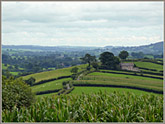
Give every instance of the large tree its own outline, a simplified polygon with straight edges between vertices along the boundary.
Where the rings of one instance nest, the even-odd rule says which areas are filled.
[[[99,55],[101,56],[99,58],[101,62],[103,68],[110,69],[116,69],[117,65],[120,63],[119,58],[115,57],[113,53],[109,52],[105,52]]]
[[[126,59],[129,55],[129,53],[128,52],[123,50],[123,51],[120,52],[119,57],[122,59]]]
[[[92,62],[96,62],[96,57],[95,56],[91,56],[91,55],[87,53],[84,57],[80,58],[81,60],[87,63],[88,63],[88,66],[89,68]]]

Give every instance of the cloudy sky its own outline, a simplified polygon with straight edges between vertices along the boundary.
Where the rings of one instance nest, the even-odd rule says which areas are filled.
[[[7,45],[31,45],[54,46],[68,45],[73,46],[99,46],[101,47],[109,45],[116,46],[133,46],[144,45],[158,42],[163,41],[163,2],[2,2],[2,44]]]

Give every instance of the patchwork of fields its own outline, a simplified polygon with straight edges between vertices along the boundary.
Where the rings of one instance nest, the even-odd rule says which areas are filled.
[[[4,122],[70,122],[162,122],[163,120],[163,75],[162,77],[163,65],[147,62],[136,62],[137,67],[146,68],[141,70],[146,70],[146,73],[139,72],[135,72],[120,70],[121,71],[113,70],[102,70],[102,69],[95,71],[85,71],[87,66],[88,65],[83,65],[75,66],[79,68],[78,72],[82,72],[80,73],[78,78],[74,80],[70,77],[66,77],[72,75],[71,71],[72,67],[60,69],[28,75],[23,77],[24,81],[25,80],[33,76],[36,79],[35,84],[31,86],[32,92],[36,94],[36,103],[27,108],[22,107],[20,110],[14,108],[12,112],[4,110],[2,114],[2,118]],[[73,86],[69,89],[64,89],[64,81],[70,82]],[[146,69],[150,69],[149,71]],[[150,70],[152,69],[156,71]]]
[[[36,85],[31,87],[33,92],[35,93],[40,92],[59,89],[59,90],[63,89],[63,84],[62,86],[63,81],[71,81],[75,86],[74,90],[69,94],[81,94],[82,92],[87,93],[91,93],[101,91],[99,90],[103,91],[112,92],[116,91],[123,92],[127,92],[128,91],[133,92],[138,95],[139,94],[149,94],[156,94],[154,93],[150,93],[151,91],[155,91],[160,93],[163,92],[163,77],[161,74],[163,69],[162,65],[149,62],[133,62],[135,63],[137,67],[147,68],[149,69],[153,69],[156,71],[150,71],[154,73],[150,73],[152,74],[137,72],[126,71],[108,70],[100,70],[97,72],[93,72],[86,75],[84,75],[78,80],[72,80],[71,78],[67,78],[59,79],[53,81],[49,81],[42,84]],[[22,79],[28,79],[29,77],[33,77],[36,79],[36,83],[43,80],[46,80],[63,76],[68,76],[72,74],[71,72],[70,72],[73,67],[68,67],[70,68],[59,69],[52,71],[38,73],[22,77],[24,78]],[[87,65],[78,65],[80,66],[76,66],[79,68],[79,72],[84,71]],[[56,95],[59,93],[55,92],[53,93],[38,95],[36,96],[50,96],[56,94]],[[152,90],[149,92],[143,91],[143,89]],[[128,87],[135,87],[135,89],[132,89]],[[117,86],[116,88],[112,86]],[[144,69],[139,69],[142,70]]]

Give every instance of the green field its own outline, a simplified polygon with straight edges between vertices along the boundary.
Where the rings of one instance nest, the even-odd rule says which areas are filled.
[[[135,72],[131,71],[133,72],[129,71],[131,72],[125,71],[120,71],[116,70],[118,71],[114,70],[105,70],[101,69],[100,71],[111,72],[113,73],[114,72],[125,74],[133,74],[137,73],[135,74],[141,76],[142,73],[145,77],[145,74],[147,76],[158,77],[162,78],[164,77],[160,75],[150,74],[138,72]],[[158,72],[147,70],[139,69],[146,72],[151,72],[158,73]]]
[[[121,88],[113,88],[107,87],[109,88],[105,87],[75,87],[75,88],[71,93],[72,95],[76,94],[74,95],[81,95],[82,93],[87,94],[91,94],[95,93],[100,92],[100,91],[105,92],[109,94],[109,93],[113,93],[114,91],[123,93],[126,92],[134,93],[136,95],[140,95],[149,94],[158,95],[160,94],[156,94],[143,91],[133,89]]]
[[[2,111],[2,122],[163,122],[163,96],[160,96],[151,94],[135,95],[134,93],[126,92],[128,93],[116,92],[108,94],[103,92],[99,92],[91,95],[86,94],[76,95],[65,95],[53,97],[44,97],[37,99],[36,103],[27,108],[23,107],[19,109],[15,108],[11,111],[7,110],[6,109]]]
[[[156,69],[158,71],[163,71],[163,65],[161,65],[149,62],[133,62],[136,66],[150,69]]]
[[[163,80],[159,79],[152,78],[139,76],[129,75],[119,74],[105,73],[97,72],[93,72],[95,73],[91,73],[87,76],[93,76],[91,75],[100,76],[106,76],[120,78],[120,77],[124,78],[135,79],[148,80],[153,80],[161,82],[163,82]],[[103,79],[103,78],[102,77],[102,79]]]
[[[53,71],[49,71],[38,73],[33,74],[25,76],[23,76],[24,81],[25,80],[31,77],[33,77],[37,80],[35,81],[38,82],[42,80],[45,80],[55,78],[62,76],[68,76],[73,74],[70,72],[73,67],[76,67],[74,66],[72,67],[66,68],[54,70]],[[87,65],[78,65],[80,66],[75,66],[79,68],[78,72],[79,70],[79,72],[85,70],[86,66]]]
[[[143,88],[151,89],[161,91],[163,90],[163,81],[159,79],[155,79],[144,77],[128,75],[118,74],[103,73],[97,72],[93,72],[95,73],[92,73],[88,75],[83,77],[82,80],[80,80],[74,81],[74,84],[96,84],[113,85],[129,86],[133,86]]]
[[[70,78],[64,78],[66,79],[54,80],[56,81],[51,81],[47,83],[42,84],[33,86],[30,88],[32,88],[32,92],[38,92],[50,90],[61,89],[62,87],[62,82],[65,81],[73,80]]]

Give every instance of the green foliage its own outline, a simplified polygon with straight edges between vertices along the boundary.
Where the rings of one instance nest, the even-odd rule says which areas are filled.
[[[76,74],[78,71],[78,67],[75,67],[71,69],[71,73],[72,73]]]
[[[123,50],[123,51],[120,52],[119,57],[122,59],[126,59],[129,55],[129,53],[128,52]]]
[[[91,55],[87,53],[88,54],[84,54],[86,55],[82,58],[80,58],[81,60],[89,64],[88,66],[90,67],[91,63],[96,61],[96,56],[91,56]]]
[[[11,77],[10,78],[6,78],[4,75],[2,78],[2,109],[8,109],[10,110],[14,108],[15,106],[15,108],[19,108],[23,106],[27,107],[31,105],[33,103],[34,99],[34,95],[31,91],[30,87],[25,83],[24,83],[22,79],[15,79]]]
[[[86,69],[89,71],[91,70],[91,67],[89,66],[88,65]]]
[[[72,96],[63,96],[46,97],[38,99],[38,101],[27,109],[23,107],[19,110],[15,108],[11,111],[5,110],[2,111],[2,121],[5,122],[163,122],[163,96],[159,96],[151,95],[147,94],[138,96],[132,93],[128,92],[121,93],[117,92],[112,93],[98,92],[100,93],[89,94],[91,95],[84,94],[76,96],[70,95]]]
[[[97,62],[93,62],[92,65],[94,69],[95,67],[95,70],[98,70],[99,68],[99,66]]]
[[[137,52],[139,53],[133,52],[131,54],[133,58],[144,58],[144,53],[142,52]]]
[[[25,80],[25,83],[29,84],[31,86],[35,83],[36,79],[32,77],[31,77],[27,80]]]
[[[120,63],[119,58],[115,57],[113,53],[109,52],[105,52],[99,55],[101,56],[99,58],[102,64],[102,68],[109,69],[116,69],[118,64]]]

